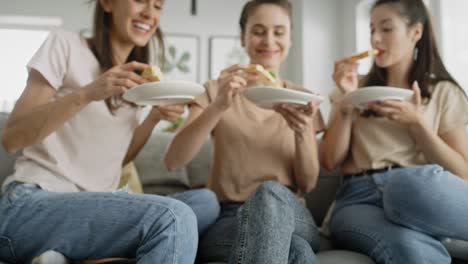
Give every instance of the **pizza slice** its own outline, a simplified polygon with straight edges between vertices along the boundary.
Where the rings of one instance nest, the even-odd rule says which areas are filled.
[[[164,76],[162,72],[158,66],[154,65],[148,67],[142,72],[141,76],[151,82],[163,81],[162,80],[164,79]]]
[[[262,65],[256,64],[250,64],[245,71],[249,73],[258,74],[265,80],[267,81],[267,84],[276,87],[280,87],[280,84],[273,71],[269,70],[266,70]]]
[[[346,62],[350,63],[354,63],[358,61],[359,60],[366,58],[370,56],[374,56],[379,54],[380,51],[376,49],[372,49],[372,50],[365,51],[351,56],[345,59]]]

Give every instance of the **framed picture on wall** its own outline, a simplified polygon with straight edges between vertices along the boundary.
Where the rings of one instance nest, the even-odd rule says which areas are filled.
[[[242,49],[240,38],[235,36],[210,36],[209,51],[209,79],[217,79],[219,75],[222,70],[234,64],[247,64],[249,60],[247,55],[243,48]]]
[[[165,33],[165,52],[166,60],[161,69],[165,75],[165,79],[170,80],[182,80],[195,82],[199,82],[199,74],[200,62],[199,58],[200,44],[200,38],[196,35]]]

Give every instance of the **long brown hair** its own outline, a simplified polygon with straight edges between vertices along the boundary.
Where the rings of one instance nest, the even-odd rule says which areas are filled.
[[[245,32],[247,22],[249,18],[256,10],[260,5],[267,4],[271,4],[276,5],[280,7],[286,11],[289,16],[291,21],[291,26],[292,24],[292,15],[293,15],[291,2],[287,0],[251,0],[245,4],[242,10],[240,19],[239,24],[241,30],[241,34]]]
[[[112,15],[104,10],[104,9],[101,5],[99,0],[90,0],[89,3],[95,2],[95,11],[93,21],[93,35],[88,41],[91,50],[99,62],[102,72],[104,72],[115,66],[114,57],[111,46],[111,40],[110,36],[112,24]],[[151,63],[152,50],[157,50],[152,40],[145,46],[141,47],[135,46],[127,58],[126,63],[128,62],[135,61],[148,64]],[[158,25],[155,35],[157,40],[158,54],[157,60],[161,65],[165,63],[165,48],[163,32]],[[112,98],[106,99],[106,103],[112,114],[117,107],[111,103]]]
[[[408,21],[408,27],[414,26],[415,24],[420,23],[423,25],[423,33],[421,38],[417,43],[415,49],[417,53],[415,56],[416,58],[410,71],[408,82],[410,84],[417,81],[421,90],[421,97],[430,99],[432,92],[430,87],[441,81],[449,81],[460,87],[453,77],[449,73],[443,63],[435,40],[434,33],[428,10],[422,0],[377,0],[370,11],[372,11],[377,7],[385,4],[389,4],[395,7],[399,14]],[[386,69],[378,67],[375,62],[367,76],[362,79],[361,86],[373,86],[375,85],[382,86],[387,85],[387,73]]]

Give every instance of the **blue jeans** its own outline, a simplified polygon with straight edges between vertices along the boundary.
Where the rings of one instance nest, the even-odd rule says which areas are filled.
[[[208,189],[204,188],[205,189],[199,189],[181,192],[168,196],[175,199],[176,199],[185,203],[192,209],[195,214],[197,220],[198,232],[199,235],[203,235],[206,231],[216,220],[219,215],[220,211],[220,207],[215,193]]]
[[[109,257],[136,258],[139,263],[194,263],[198,242],[197,219],[193,210],[186,204],[177,200],[155,195],[130,194],[123,191],[118,191],[111,193],[93,193],[89,192],[73,193],[57,193],[44,191],[35,185],[29,184],[11,183],[2,196],[0,208],[0,259],[12,263],[29,263],[35,257],[50,249],[61,253],[71,260],[104,258]],[[203,212],[202,228],[206,228],[210,221],[215,221],[218,212],[215,198],[210,191],[203,190],[177,195],[180,198],[187,198],[189,203],[196,203],[195,209],[202,216],[198,203],[215,204]]]
[[[332,238],[339,246],[367,254],[378,263],[413,264],[425,264],[429,263],[442,264],[451,262],[450,256],[440,240],[448,237],[468,241],[468,183],[456,176],[436,165],[427,165],[399,168],[367,176],[352,177],[345,182],[338,193],[336,206],[330,224]]]
[[[266,263],[270,264],[281,263],[317,263],[313,249],[318,250],[320,241],[317,227],[309,211],[289,189],[279,183],[271,182],[265,182],[250,196],[244,204],[228,203],[223,204],[219,219],[207,232],[202,238],[199,251],[201,259],[206,262],[215,261],[228,262],[232,264],[243,263],[253,263],[257,264]]]

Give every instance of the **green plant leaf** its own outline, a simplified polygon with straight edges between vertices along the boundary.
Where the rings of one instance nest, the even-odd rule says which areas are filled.
[[[177,51],[175,47],[176,46],[172,46],[172,44],[169,48],[169,53],[171,57],[171,58],[175,59],[176,57]]]
[[[179,63],[182,63],[190,61],[191,57],[190,53],[188,52],[184,52],[179,61]]]
[[[178,62],[177,67],[179,70],[180,71],[183,73],[188,73],[190,72],[190,68],[185,64],[181,63],[179,63]]]
[[[174,68],[174,64],[167,62],[162,66],[161,70],[163,73],[167,73],[171,72]]]

